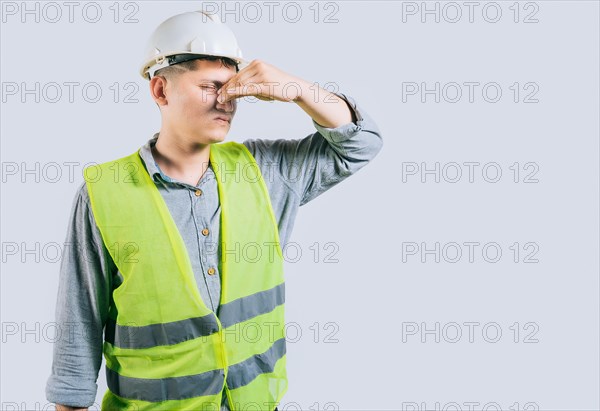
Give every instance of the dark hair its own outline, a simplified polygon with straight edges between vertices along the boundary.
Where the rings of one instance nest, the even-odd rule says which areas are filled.
[[[238,73],[239,71],[238,63],[234,60],[230,58],[226,57],[213,56],[209,55],[202,55],[192,59],[188,60],[169,66],[160,69],[155,72],[154,76],[163,75],[161,76],[169,77],[187,71],[197,70],[197,61],[200,60],[216,61],[220,61],[223,66],[230,67],[234,67]]]

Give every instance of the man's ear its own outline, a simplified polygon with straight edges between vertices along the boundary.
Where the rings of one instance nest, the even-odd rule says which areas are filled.
[[[159,106],[167,104],[167,90],[168,82],[165,76],[154,76],[150,81],[149,86],[151,95],[155,102]]]

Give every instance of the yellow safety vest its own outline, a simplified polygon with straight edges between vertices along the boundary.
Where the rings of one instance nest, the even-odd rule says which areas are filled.
[[[116,160],[88,167],[84,171],[92,211],[104,242],[123,278],[123,283],[113,290],[103,345],[108,389],[103,397],[102,410],[219,410],[224,387],[230,410],[274,410],[287,390],[283,260],[277,224],[263,177],[253,156],[242,143],[228,142],[210,145],[210,162],[216,175],[221,209],[221,304],[217,315],[204,304],[197,287],[186,247],[166,204],[143,164],[138,152]]]

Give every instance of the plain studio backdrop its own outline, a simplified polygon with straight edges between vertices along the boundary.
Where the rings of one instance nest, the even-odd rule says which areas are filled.
[[[383,151],[364,169],[300,208],[286,256],[286,306],[289,388],[279,409],[348,410],[436,409],[599,410],[598,210],[599,6],[595,1],[480,2],[153,2],[3,2],[1,37],[2,260],[1,289],[2,352],[1,409],[49,409],[43,389],[50,374],[60,256],[75,191],[82,182],[82,166],[114,159],[133,153],[160,129],[160,115],[138,70],[146,39],[158,24],[175,13],[204,9],[218,12],[237,37],[246,59],[261,59],[289,73],[350,96],[376,121],[384,139]],[[295,104],[242,99],[227,140],[301,138],[315,132],[309,117]],[[98,377],[97,410],[106,389],[104,361]]]

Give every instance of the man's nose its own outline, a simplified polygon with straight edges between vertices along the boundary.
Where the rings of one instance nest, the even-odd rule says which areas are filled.
[[[220,103],[217,98],[216,103],[217,101],[217,109],[225,111],[229,113],[236,111],[237,101],[236,99],[232,99],[224,103]]]

